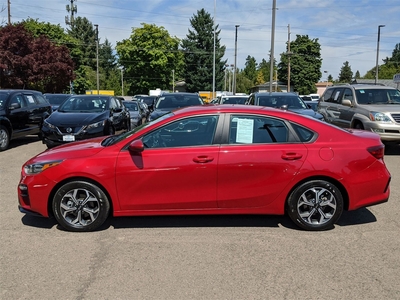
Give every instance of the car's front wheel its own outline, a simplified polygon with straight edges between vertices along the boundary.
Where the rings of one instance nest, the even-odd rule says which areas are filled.
[[[302,228],[308,230],[324,230],[332,228],[343,212],[343,197],[339,189],[333,184],[327,181],[321,180],[311,180],[300,185],[291,193],[288,199],[288,214],[292,221]]]
[[[97,186],[91,183],[84,181],[72,181],[61,186],[54,195],[52,206],[54,215],[58,223],[64,228],[69,231],[82,232],[93,231],[103,224],[109,215],[110,207],[109,200],[103,191]]]
[[[10,139],[10,135],[6,127],[2,125],[0,125],[0,151],[3,151],[7,149],[9,145]]]

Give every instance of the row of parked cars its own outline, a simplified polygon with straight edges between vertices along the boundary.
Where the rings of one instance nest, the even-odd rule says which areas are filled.
[[[136,95],[130,100],[120,97],[101,95],[42,94],[36,91],[22,90],[0,90],[0,151],[7,149],[11,139],[34,134],[38,134],[48,148],[74,141],[105,135],[112,135],[120,131],[128,131],[147,122],[155,119],[175,109],[184,107],[204,104],[202,98],[196,93],[169,93],[163,92],[158,96]],[[319,100],[305,101],[295,93],[284,93],[278,92],[266,93],[258,92],[247,95],[222,95],[214,100],[213,104],[242,104],[273,107],[309,116],[319,120],[328,122],[343,128],[365,129],[377,133],[384,142],[400,142],[400,91],[386,86],[353,84],[328,87]]]

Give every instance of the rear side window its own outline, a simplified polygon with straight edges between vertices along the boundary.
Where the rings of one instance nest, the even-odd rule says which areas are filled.
[[[49,103],[46,98],[42,95],[40,94],[36,94],[33,96],[35,96],[37,103],[42,104],[49,104]]]
[[[315,137],[316,133],[304,127],[297,124],[292,123],[292,126],[299,138],[301,142],[308,142],[312,140]]]

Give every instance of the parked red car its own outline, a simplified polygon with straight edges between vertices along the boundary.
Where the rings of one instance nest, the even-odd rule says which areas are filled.
[[[60,225],[69,231],[90,231],[99,228],[109,216],[181,215],[208,214],[287,214],[301,228],[309,230],[323,230],[332,228],[344,210],[352,210],[387,201],[390,193],[390,175],[384,163],[384,147],[378,135],[367,131],[341,129],[315,119],[287,111],[266,107],[238,105],[194,106],[174,111],[129,132],[116,136],[101,137],[72,143],[47,150],[31,159],[23,165],[18,191],[20,212],[32,213],[47,217],[54,216]]]

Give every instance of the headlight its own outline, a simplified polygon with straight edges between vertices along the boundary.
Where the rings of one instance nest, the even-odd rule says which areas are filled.
[[[47,121],[45,120],[44,119],[43,126],[53,129],[57,129],[55,128],[57,127]]]
[[[373,121],[388,123],[392,123],[392,120],[386,114],[379,112],[370,112],[370,119]]]
[[[98,128],[99,127],[104,127],[106,120],[102,120],[104,121],[97,122],[86,126],[86,129]]]
[[[26,174],[31,175],[38,174],[47,169],[58,165],[63,161],[61,160],[57,161],[41,162],[27,165],[24,166],[24,171]]]

